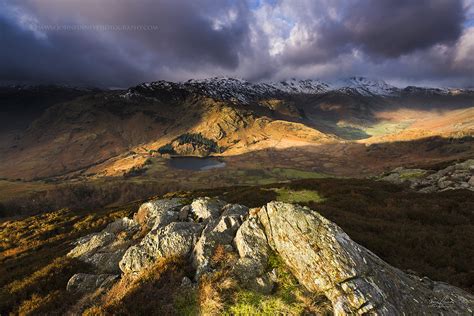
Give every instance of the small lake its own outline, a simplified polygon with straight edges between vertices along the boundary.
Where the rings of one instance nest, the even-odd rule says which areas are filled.
[[[218,168],[223,168],[227,164],[220,159],[215,157],[206,157],[202,158],[198,157],[174,157],[169,159],[168,164],[171,167],[177,169],[189,170],[198,171],[203,171]]]

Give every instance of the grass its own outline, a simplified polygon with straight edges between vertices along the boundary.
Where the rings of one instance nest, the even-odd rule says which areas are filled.
[[[372,136],[380,136],[390,134],[394,134],[402,131],[409,127],[413,122],[413,120],[407,120],[399,122],[385,121],[378,122],[374,124],[369,126],[355,125],[348,123],[338,123],[337,126],[338,135],[345,138],[350,139],[361,139],[368,138]]]
[[[323,178],[330,177],[329,175],[322,173],[309,171],[305,171],[296,169],[286,168],[275,168],[273,169],[272,169],[271,173],[288,180],[303,179]]]
[[[412,123],[413,125],[413,120],[408,120],[400,122],[383,121],[375,124],[369,127],[363,129],[366,133],[372,136],[380,136],[390,134],[394,134],[402,131],[409,127]]]
[[[142,200],[174,191],[191,190],[201,187],[219,187],[227,185],[262,185],[299,179],[311,179],[329,177],[322,173],[289,168],[238,169],[233,167],[203,171],[194,171],[173,169],[168,167],[165,160],[161,158],[149,158],[149,163],[142,169],[133,170],[122,178],[105,178],[96,180],[68,182],[53,184],[39,181],[33,182],[0,181],[0,217],[37,214],[42,212],[64,208],[76,209],[97,208],[122,205],[131,201]]]
[[[308,314],[317,315],[325,315],[331,308],[330,304],[325,297],[308,293],[291,274],[276,254],[271,255],[268,262],[268,271],[274,271],[276,276],[276,285],[272,294],[263,294],[255,291],[242,288],[231,273],[232,269],[232,264],[236,262],[236,257],[231,253],[223,253],[220,251],[216,251],[213,261],[218,269],[212,273],[205,275],[201,278],[198,290],[198,303],[200,315],[304,315]]]
[[[427,172],[425,171],[415,171],[411,172],[407,172],[401,173],[400,178],[405,180],[414,179],[420,178],[426,175]]]
[[[0,225],[0,314],[34,314],[63,313],[69,305],[80,299],[80,297],[69,295],[65,290],[67,282],[72,275],[78,272],[90,272],[90,267],[83,263],[65,256],[72,247],[71,242],[89,233],[100,230],[116,218],[130,215],[131,210],[137,209],[136,203],[118,208],[105,208],[94,211],[90,210],[75,211],[64,209],[19,219],[3,221]]]
[[[197,291],[192,288],[182,288],[180,284],[183,277],[191,274],[190,266],[185,260],[174,258],[168,258],[166,259],[158,260],[153,266],[145,270],[137,277],[132,277],[126,276],[117,283],[102,297],[94,302],[83,314],[90,315],[152,315],[158,313],[165,315],[198,315]]]
[[[242,290],[242,291],[236,293],[235,298],[236,303],[230,306],[226,314],[231,315],[266,315],[270,316],[275,315],[301,315],[304,310],[303,306],[295,302],[287,302],[277,295],[264,295],[255,292]]]
[[[317,202],[321,202],[325,199],[317,193],[319,192],[308,190],[292,190],[284,187],[282,188],[272,188],[272,190],[277,193],[276,199],[279,201],[291,203],[302,203]]]

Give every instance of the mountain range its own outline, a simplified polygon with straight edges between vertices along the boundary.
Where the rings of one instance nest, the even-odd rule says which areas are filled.
[[[448,95],[452,96],[461,94],[468,95],[474,95],[474,89],[442,88],[436,88],[409,86],[401,88],[388,84],[382,80],[374,80],[363,77],[351,77],[346,79],[342,79],[332,82],[326,82],[311,79],[303,80],[292,79],[278,82],[266,82],[254,83],[240,79],[228,78],[213,78],[201,80],[189,80],[185,82],[174,83],[165,81],[160,81],[148,83],[144,83],[127,91],[124,97],[129,97],[141,93],[145,94],[159,90],[167,90],[169,91],[178,89],[185,90],[192,93],[197,93],[222,100],[227,101],[232,101],[247,104],[256,100],[272,97],[280,97],[290,95],[304,94],[309,95],[323,95],[329,93],[338,93],[350,95],[389,97],[403,97],[420,95],[435,95],[444,96]]]

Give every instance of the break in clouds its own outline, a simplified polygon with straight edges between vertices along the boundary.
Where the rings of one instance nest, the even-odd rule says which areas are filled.
[[[474,0],[219,0],[179,0],[0,0],[0,31],[2,44],[0,51],[0,82],[55,83],[123,87],[146,81],[160,80],[183,80],[216,76],[240,77],[250,80],[277,80],[289,78],[318,78],[327,80],[354,75],[359,75],[383,79],[396,84],[423,84],[453,86],[474,86]]]

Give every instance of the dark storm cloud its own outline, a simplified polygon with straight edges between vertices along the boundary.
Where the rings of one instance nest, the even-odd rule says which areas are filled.
[[[0,14],[2,33],[2,48],[0,52],[0,77],[2,81],[65,82],[114,85],[130,84],[142,81],[159,79],[161,70],[165,69],[170,73],[181,68],[197,72],[205,66],[226,69],[236,69],[239,65],[239,54],[247,45],[248,22],[243,13],[247,8],[241,4],[223,0],[220,7],[213,7],[214,1],[159,1],[143,0],[135,2],[119,0],[103,0],[99,7],[96,1],[72,1],[34,0],[24,2],[14,7],[3,4],[3,10]],[[99,26],[126,26],[130,27],[143,26],[153,27],[152,30],[119,31],[111,29],[101,31]],[[90,26],[90,30],[65,30],[69,26]],[[60,29],[45,29],[51,25]],[[40,28],[32,31],[31,26]],[[26,17],[27,23],[20,21]]]
[[[20,0],[16,1],[0,0],[1,47],[0,52],[0,81],[54,82],[108,86],[126,86],[141,82],[161,79],[176,80],[214,76],[234,76],[257,80],[264,79],[283,79],[289,77],[316,77],[328,79],[350,75],[364,75],[399,81],[409,81],[452,82],[456,84],[474,85],[472,65],[474,61],[473,0],[260,0],[203,0],[199,1],[187,0]],[[88,26],[92,29],[79,31],[32,29],[31,26]],[[99,30],[93,26],[153,26],[147,30]]]
[[[0,23],[2,47],[0,51],[0,80],[6,82],[49,83],[55,83],[59,82],[72,84],[101,85],[105,82],[113,85],[122,83],[119,78],[125,76],[133,80],[139,80],[141,76],[140,72],[126,64],[123,59],[111,48],[92,38],[68,34],[59,33],[53,34],[46,40],[30,31],[20,27],[6,17],[0,15]]]
[[[347,29],[353,42],[362,46],[367,52],[389,57],[395,57],[412,52],[415,50],[427,48],[435,44],[457,40],[461,34],[464,20],[463,3],[459,0],[368,0],[351,6],[347,11]]]

